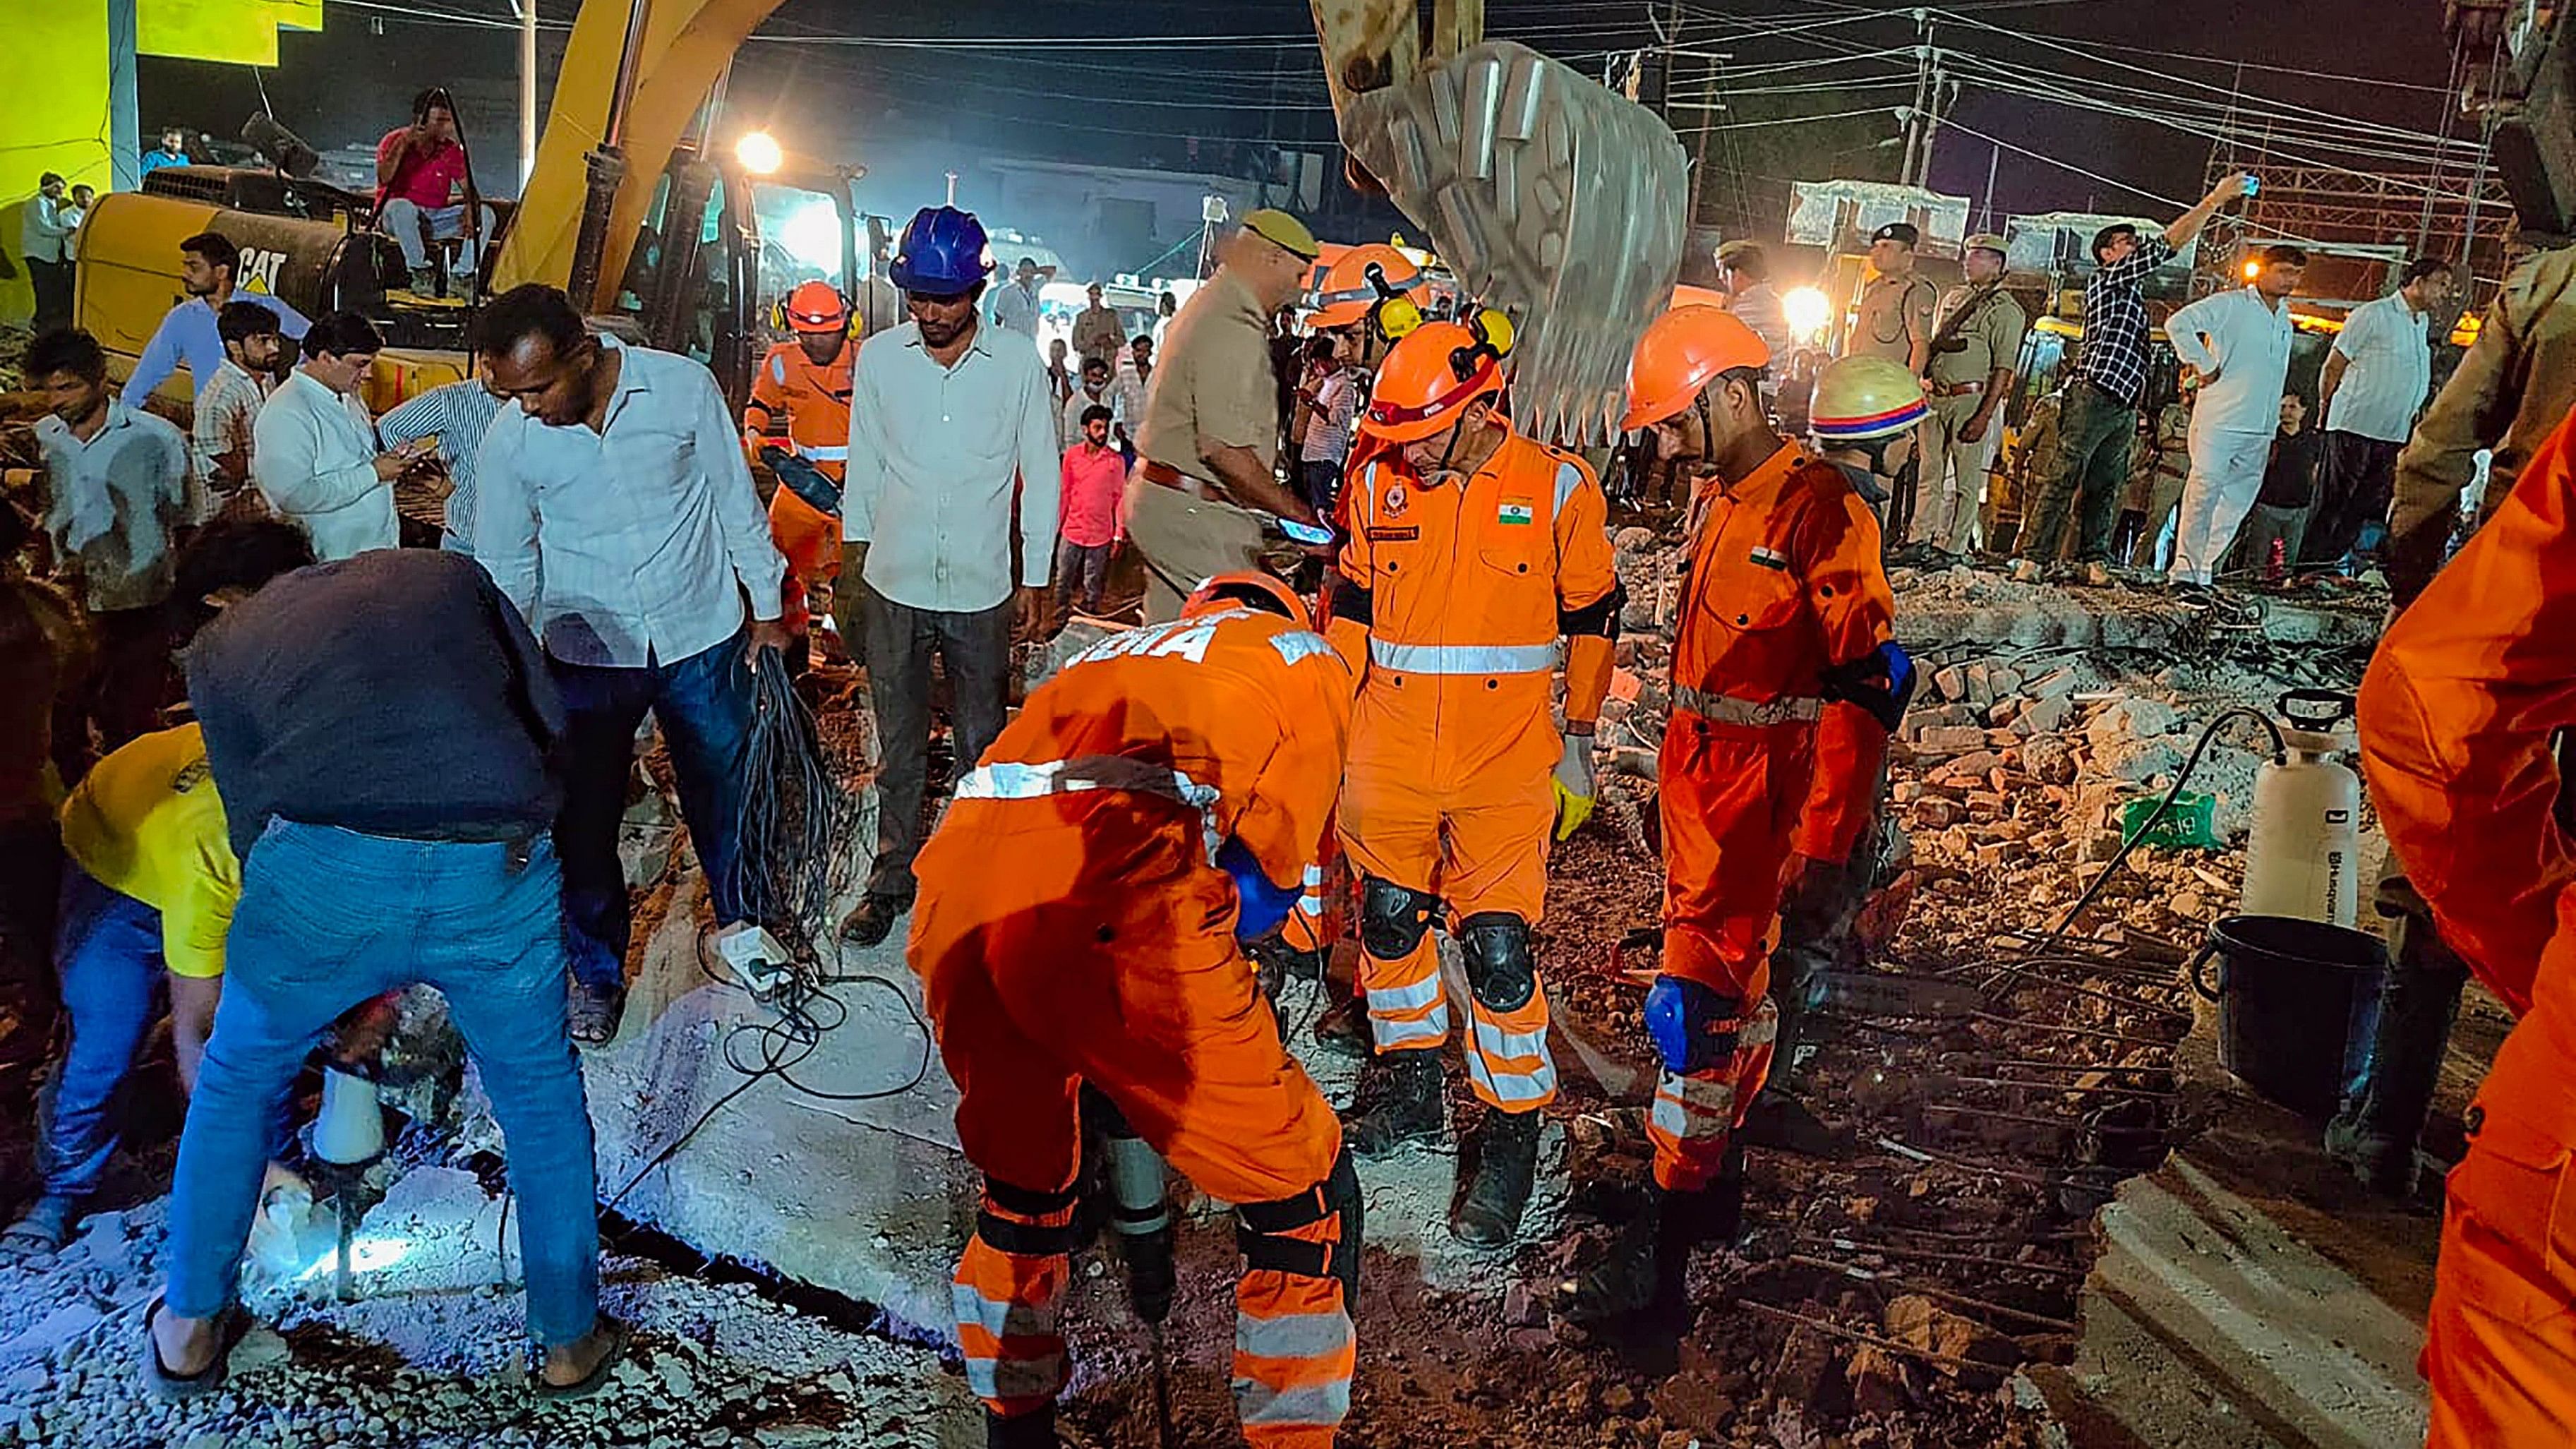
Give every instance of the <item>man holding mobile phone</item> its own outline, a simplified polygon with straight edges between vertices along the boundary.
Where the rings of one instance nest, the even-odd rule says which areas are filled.
[[[337,312],[315,321],[302,339],[303,360],[263,406],[253,430],[253,479],[273,509],[311,536],[319,559],[326,562],[399,544],[392,484],[434,448],[434,440],[386,450],[360,395],[383,339],[368,319],[354,312]]]

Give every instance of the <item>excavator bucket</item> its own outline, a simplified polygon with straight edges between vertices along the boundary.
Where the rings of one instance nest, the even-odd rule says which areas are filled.
[[[1685,164],[1683,149],[1663,121],[1554,60],[1510,41],[1487,41],[1393,84],[1348,96],[1339,117],[1344,145],[1405,214],[1427,231],[1468,294],[1512,317],[1518,339],[1509,362],[1515,422],[1533,437],[1576,447],[1599,444],[1617,436],[1631,352],[1644,329],[1671,301],[1684,242]]]

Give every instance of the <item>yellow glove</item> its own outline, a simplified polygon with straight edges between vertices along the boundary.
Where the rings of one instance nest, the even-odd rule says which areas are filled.
[[[1595,811],[1597,789],[1592,754],[1593,737],[1589,735],[1567,735],[1564,741],[1564,752],[1551,780],[1557,806],[1555,840],[1562,842],[1588,820]]]

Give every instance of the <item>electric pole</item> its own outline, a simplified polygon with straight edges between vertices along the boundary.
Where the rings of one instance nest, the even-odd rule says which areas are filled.
[[[1901,184],[1916,185],[1918,159],[1922,159],[1928,136],[1927,118],[1934,84],[1933,53],[1930,43],[1931,22],[1928,10],[1918,9],[1913,12],[1918,31],[1918,44],[1916,48],[1917,72],[1913,102],[1906,112],[1903,157],[1899,179]]]

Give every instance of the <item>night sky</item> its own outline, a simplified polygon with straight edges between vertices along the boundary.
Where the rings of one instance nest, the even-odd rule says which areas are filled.
[[[870,206],[898,216],[927,200],[941,172],[986,154],[1226,170],[1273,142],[1329,148],[1332,128],[1306,6],[1289,0],[938,0],[787,0],[742,55],[732,82],[729,122],[766,123],[792,148],[868,163],[881,196]],[[2186,202],[2202,191],[2209,141],[2130,116],[2092,113],[2008,92],[2053,84],[2124,107],[2196,96],[2222,106],[2242,60],[2242,86],[2271,100],[2421,132],[2442,125],[2449,53],[2435,0],[2247,6],[2236,0],[1968,0],[1936,23],[1935,44],[1969,52],[1953,116],[1961,126],[2076,166],[2093,178],[2010,152],[1959,129],[1939,138],[1931,178],[1935,188],[1984,200],[1990,159],[1998,210],[2172,210],[2123,186]],[[1723,130],[1709,135],[1706,218],[1733,231],[1776,234],[1790,177],[1894,177],[1898,123],[1884,112],[1800,125],[1749,124],[1904,104],[1912,61],[1903,55],[1788,72],[1766,68],[1912,44],[1910,13],[1844,3],[1693,3],[1681,7],[1686,48],[1722,51]],[[319,146],[369,144],[400,120],[413,89],[434,78],[458,92],[486,185],[514,190],[515,48],[506,0],[423,0],[398,6],[331,0],[325,33],[284,36],[281,66],[259,77],[280,117]],[[1597,76],[1607,52],[1654,44],[1644,3],[1546,4],[1493,0],[1488,33],[1522,39]],[[261,98],[246,68],[146,59],[140,76],[144,131],[175,121],[230,135]],[[1026,39],[1009,47],[940,48],[832,43],[813,38]],[[1707,94],[1707,60],[1677,61],[1676,94]],[[2135,48],[2074,57],[2046,46],[2049,39]],[[570,0],[538,0],[548,21],[570,18]],[[2101,83],[2128,85],[2169,99],[2108,96]],[[1108,48],[1082,40],[1149,38],[1153,48]],[[2415,169],[2396,158],[2356,165]],[[2146,51],[2221,57],[2217,64]],[[562,37],[546,36],[548,67]]]

